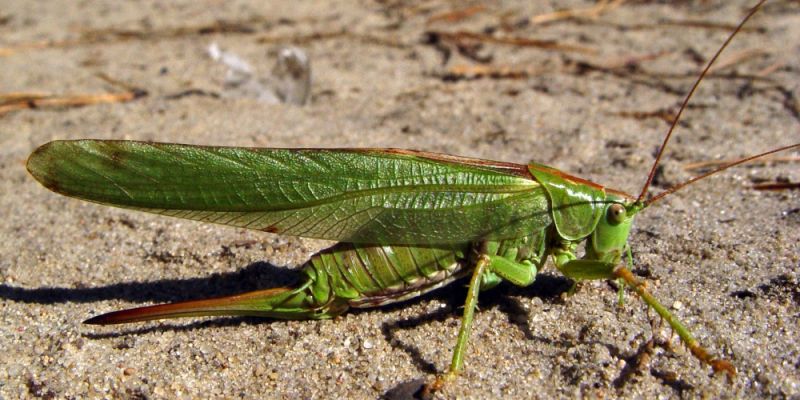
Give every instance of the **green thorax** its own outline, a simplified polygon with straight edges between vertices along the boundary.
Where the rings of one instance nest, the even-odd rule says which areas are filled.
[[[535,179],[542,184],[549,198],[553,221],[558,234],[562,240],[569,242],[587,241],[585,259],[617,264],[626,248],[633,217],[641,208],[631,196],[621,192],[607,189],[590,181],[568,175],[558,170],[540,164],[529,163],[529,170]]]

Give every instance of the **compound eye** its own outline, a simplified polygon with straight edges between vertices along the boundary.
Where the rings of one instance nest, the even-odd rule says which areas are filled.
[[[624,206],[620,204],[613,204],[608,207],[607,214],[607,218],[609,222],[615,225],[620,223],[624,221],[626,214],[626,210]]]

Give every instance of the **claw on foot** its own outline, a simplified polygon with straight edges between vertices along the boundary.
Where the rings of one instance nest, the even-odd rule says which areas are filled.
[[[689,348],[694,356],[703,362],[711,366],[715,373],[725,372],[730,382],[734,378],[737,372],[735,366],[727,360],[712,357],[706,350],[698,345],[696,345]]]
[[[713,369],[715,373],[723,372],[726,373],[729,381],[732,381],[735,376],[737,372],[735,366],[731,363],[725,360],[718,359],[714,359],[709,361],[709,362]]]
[[[446,384],[452,381],[456,378],[458,374],[452,371],[447,371],[449,372],[443,374],[437,375],[436,379],[431,383],[425,386],[423,393],[423,398],[430,398],[435,393],[442,389]]]

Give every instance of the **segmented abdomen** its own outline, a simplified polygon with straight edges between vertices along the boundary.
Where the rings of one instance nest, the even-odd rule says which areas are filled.
[[[303,271],[312,278],[313,283],[311,288],[316,299],[321,302],[339,300],[346,300],[349,306],[362,308],[383,305],[412,298],[445,285],[463,276],[469,272],[465,265],[470,243],[448,245],[436,247],[363,245],[350,243],[339,243],[312,256]]]
[[[310,291],[308,299],[314,302],[311,306],[321,309],[338,309],[342,311],[348,307],[362,308],[378,306],[412,298],[446,285],[471,273],[473,258],[479,251],[502,256],[516,262],[541,260],[544,255],[545,228],[528,236],[496,242],[466,243],[432,246],[377,245],[341,243],[313,255],[303,269],[309,280],[304,289]]]

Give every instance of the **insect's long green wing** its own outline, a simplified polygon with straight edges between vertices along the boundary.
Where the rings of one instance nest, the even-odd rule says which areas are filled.
[[[177,217],[300,236],[361,243],[426,244],[461,242],[485,238],[505,238],[522,236],[551,222],[543,188],[529,174],[525,166],[452,157],[438,154],[384,149],[284,149],[213,147],[127,141],[78,140],[49,142],[38,149],[28,159],[28,170],[43,185],[56,192],[94,202]]]

